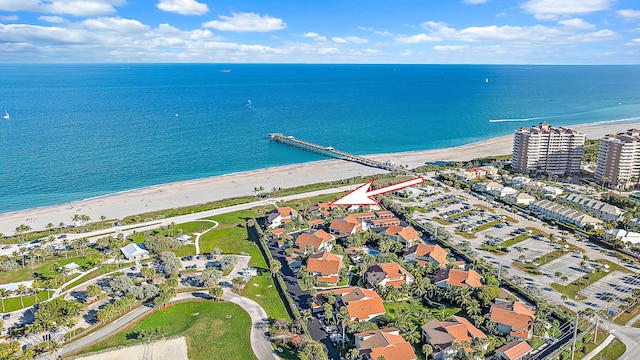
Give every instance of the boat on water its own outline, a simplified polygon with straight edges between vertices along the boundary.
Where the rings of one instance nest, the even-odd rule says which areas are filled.
[[[4,113],[3,118],[8,120],[9,118],[10,120],[10,116],[8,112],[7,111],[6,109],[5,111],[5,115]]]
[[[488,83],[489,81],[488,77],[486,78],[485,79],[485,83]]]

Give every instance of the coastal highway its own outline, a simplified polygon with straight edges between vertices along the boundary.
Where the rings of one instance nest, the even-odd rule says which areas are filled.
[[[133,233],[133,231],[140,232],[151,230],[174,223],[179,224],[190,222],[209,217],[241,210],[249,209],[260,206],[273,205],[279,202],[288,201],[316,196],[343,192],[352,190],[363,184],[351,185],[321,190],[262,200],[211,210],[168,218],[122,226],[111,227],[99,230],[79,234],[69,233],[66,238],[69,241],[81,238],[86,238],[91,241],[106,236],[121,233],[127,236]],[[10,256],[15,252],[19,253],[24,249],[26,250],[38,244],[30,244],[25,243],[18,245],[7,245],[0,249],[0,256],[4,255]],[[60,244],[65,240],[59,238],[60,234],[56,234],[56,239],[52,242],[47,244]]]

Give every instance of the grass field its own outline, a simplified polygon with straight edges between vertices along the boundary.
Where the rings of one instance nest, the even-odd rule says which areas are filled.
[[[127,337],[144,330],[163,328],[165,336],[184,336],[187,342],[189,359],[195,360],[226,359],[252,360],[256,358],[252,352],[249,337],[251,325],[251,320],[248,314],[240,307],[232,303],[194,302],[187,302],[177,304],[166,309],[155,312],[132,327],[87,349],[85,353],[113,347],[143,342],[145,340],[128,340]]]
[[[616,338],[608,345],[598,354],[593,359],[612,360],[617,360],[626,350],[626,346],[622,341]]]
[[[18,310],[23,308],[19,295],[15,297],[7,298],[3,299],[5,312],[10,312]],[[24,295],[22,298],[22,302],[24,303],[24,307],[30,307],[36,303],[35,296],[31,295]],[[46,300],[53,294],[53,291],[49,291],[49,295],[47,295],[47,291],[39,291],[37,295],[39,302]],[[0,310],[2,309],[0,306]]]
[[[90,262],[101,255],[94,251],[90,255],[87,250],[86,256],[70,257],[66,259],[62,258],[55,259],[34,268],[30,267],[20,268],[14,271],[4,272],[0,273],[0,284],[5,284],[15,282],[31,280],[35,278],[35,274],[39,274],[41,277],[50,278],[57,276],[58,274],[55,270],[54,264],[56,263],[61,266],[74,262],[81,267],[90,266]],[[69,253],[70,256],[73,253]]]
[[[251,279],[244,289],[240,290],[239,294],[255,301],[263,307],[270,318],[275,319],[281,318],[286,319],[290,319],[283,302],[280,297],[269,271],[264,271],[261,275],[251,278]]]

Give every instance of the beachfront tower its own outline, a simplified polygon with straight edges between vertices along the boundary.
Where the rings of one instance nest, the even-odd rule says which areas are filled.
[[[579,173],[585,139],[585,135],[575,130],[561,127],[553,127],[544,121],[537,126],[527,128],[523,127],[515,131],[511,164],[513,172],[537,176],[546,174],[561,175]]]
[[[595,178],[597,182],[614,188],[623,189],[637,185],[640,177],[640,130],[636,129],[630,129],[623,133],[606,135],[601,140],[598,152],[597,163]]]

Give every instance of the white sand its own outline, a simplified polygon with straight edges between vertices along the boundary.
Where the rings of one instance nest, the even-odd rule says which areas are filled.
[[[184,337],[180,337],[175,339],[165,340],[159,340],[152,343],[150,349],[149,358],[156,360],[188,360],[188,354],[186,341]],[[145,344],[130,346],[124,348],[76,358],[78,360],[122,360],[143,359]]]
[[[70,223],[74,214],[84,214],[90,216],[92,220],[98,220],[102,214],[110,219],[120,219],[145,212],[197,204],[232,197],[254,194],[254,188],[262,186],[266,191],[276,187],[285,188],[307,184],[340,179],[361,175],[368,175],[382,173],[379,169],[370,168],[357,164],[339,160],[329,160],[309,163],[284,166],[222,176],[164,184],[62,205],[38,208],[10,213],[0,215],[0,232],[6,234],[14,234],[15,227],[25,223],[35,229],[44,229],[49,222],[57,225],[61,222]],[[366,157],[382,161],[390,159],[396,163],[416,167],[427,162],[446,161],[464,161],[480,157],[511,154],[513,136],[505,136],[458,147],[434,150],[372,155]],[[617,133],[633,128],[640,128],[640,123],[612,123],[603,125],[597,124],[580,125],[571,127],[586,134],[587,138],[594,139],[609,133]]]

